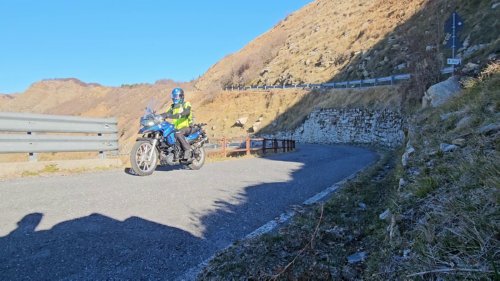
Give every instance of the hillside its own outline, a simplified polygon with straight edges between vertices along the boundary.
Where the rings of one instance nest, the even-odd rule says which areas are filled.
[[[401,158],[402,151],[381,151],[382,157],[377,163],[352,180],[343,185],[341,190],[325,203],[310,207],[296,208],[297,214],[291,223],[261,237],[239,241],[215,257],[199,276],[199,280],[326,280],[498,280],[500,242],[498,235],[500,228],[498,201],[500,181],[499,165],[500,161],[500,64],[496,63],[489,66],[478,79],[470,80],[461,94],[442,107],[419,110],[412,118],[406,148],[406,157]]]
[[[444,30],[444,22],[455,9],[463,18],[466,26],[458,36],[464,47],[457,54],[463,57],[465,66],[468,62],[483,65],[487,62],[487,56],[499,51],[499,34],[500,27],[498,6],[493,6],[496,1],[453,1],[449,0],[429,1],[422,0],[388,1],[377,0],[365,1],[317,0],[287,17],[272,29],[251,42],[241,50],[224,58],[209,69],[196,83],[196,87],[203,90],[217,89],[232,85],[273,85],[307,83],[318,83],[335,80],[378,77],[398,73],[418,73],[439,80],[439,69],[445,66],[445,58],[451,55],[451,50],[443,48]]]

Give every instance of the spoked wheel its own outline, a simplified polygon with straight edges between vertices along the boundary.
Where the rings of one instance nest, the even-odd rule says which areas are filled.
[[[137,141],[132,149],[130,158],[131,166],[136,175],[143,176],[151,175],[155,170],[158,164],[158,152],[156,148],[152,144],[150,141]]]
[[[205,151],[203,147],[202,147],[195,149],[193,152],[193,160],[188,166],[187,164],[188,168],[189,168],[193,170],[198,170],[203,166],[205,161],[206,155]]]

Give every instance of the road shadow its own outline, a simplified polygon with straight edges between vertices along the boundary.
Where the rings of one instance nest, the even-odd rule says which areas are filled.
[[[48,230],[34,231],[44,215],[40,213],[30,213],[18,222],[18,227],[5,237],[0,237],[0,280],[140,280],[165,280],[172,279],[182,273],[184,269],[197,264],[203,260],[196,253],[212,247],[203,240],[177,228],[159,224],[136,217],[131,217],[122,221],[98,214],[92,214],[88,216],[63,222],[56,225]],[[185,260],[186,255],[191,258]]]

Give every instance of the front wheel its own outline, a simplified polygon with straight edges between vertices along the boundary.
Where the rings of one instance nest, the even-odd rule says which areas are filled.
[[[131,166],[136,175],[143,176],[151,175],[155,170],[158,164],[158,150],[153,145],[150,141],[145,140],[141,140],[136,142],[131,152],[130,157]]]
[[[188,168],[189,168],[193,170],[198,170],[203,166],[205,161],[206,155],[205,151],[203,147],[198,147],[200,148],[196,148],[193,152],[193,160],[188,166],[187,164]]]

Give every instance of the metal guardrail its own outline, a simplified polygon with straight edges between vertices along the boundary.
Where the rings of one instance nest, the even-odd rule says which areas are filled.
[[[118,133],[117,120],[114,118],[87,118],[71,116],[0,112],[0,153],[29,153],[31,161],[36,161],[36,153],[55,152],[87,152],[98,151],[102,159],[105,157],[104,151],[118,151]],[[83,135],[74,135],[75,133]],[[22,132],[26,134],[19,134]]]
[[[353,88],[370,87],[388,85],[392,85],[404,80],[408,80],[411,78],[411,74],[401,74],[397,75],[393,75],[384,77],[369,79],[356,80],[337,82],[314,84],[275,85],[269,86],[268,85],[262,86],[249,86],[227,87],[223,90],[230,91],[258,90],[279,89],[295,89],[299,88],[304,89],[346,89]],[[454,72],[453,67],[448,67],[441,70],[441,74],[449,74]]]

